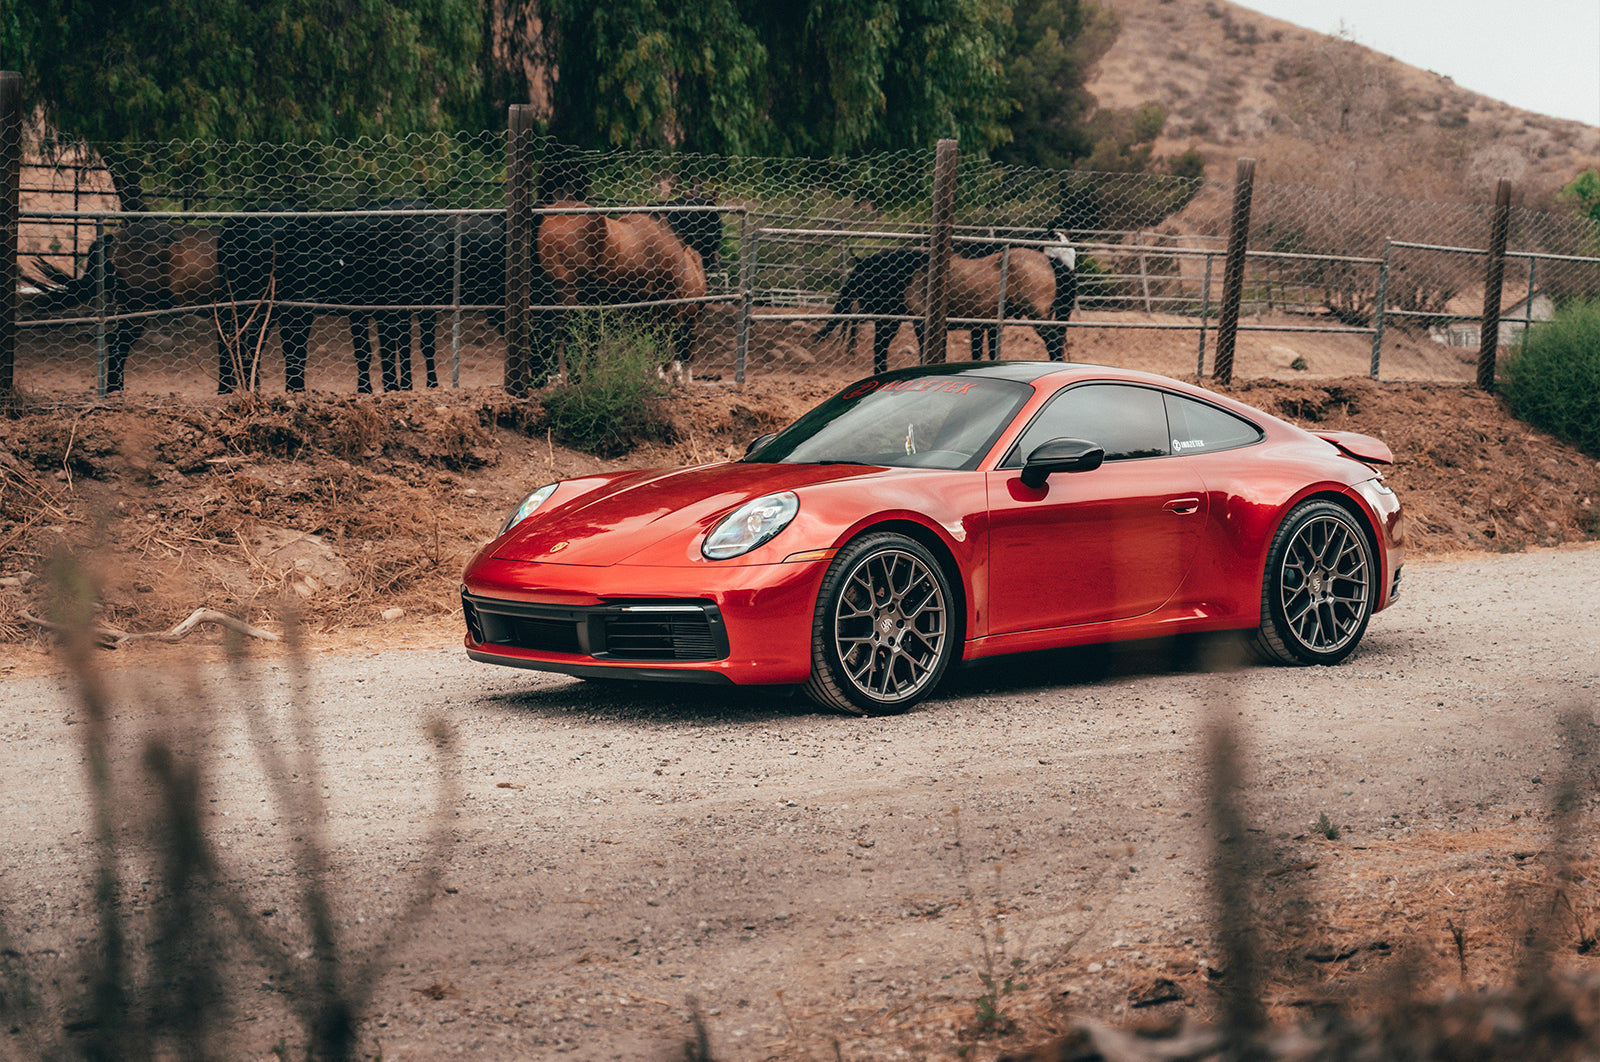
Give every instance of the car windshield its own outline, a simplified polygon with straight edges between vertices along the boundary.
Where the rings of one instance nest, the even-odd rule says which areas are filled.
[[[812,464],[842,463],[946,469],[970,469],[976,466],[1033,391],[1030,385],[1016,381],[948,374],[888,378],[870,378],[851,385],[811,411],[745,458],[749,461]]]

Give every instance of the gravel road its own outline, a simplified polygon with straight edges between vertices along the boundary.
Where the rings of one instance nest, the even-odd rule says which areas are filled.
[[[1082,651],[959,672],[939,696],[903,718],[857,719],[819,713],[799,694],[622,687],[471,664],[457,646],[315,655],[305,673],[278,657],[244,665],[108,671],[120,778],[135,779],[142,733],[172,731],[185,749],[209,750],[202,809],[222,863],[268,934],[305,963],[292,840],[325,831],[339,933],[358,952],[379,938],[418,880],[438,795],[439,758],[425,730],[442,717],[456,734],[458,798],[449,818],[454,840],[432,908],[402,945],[364,1014],[362,1049],[385,1059],[436,1058],[473,1048],[480,1058],[680,1059],[690,1006],[699,1006],[718,1059],[835,1058],[929,1057],[953,1059],[988,974],[1029,985],[993,1000],[1021,1016],[1064,1002],[1116,1019],[1162,976],[1203,1013],[1210,939],[1203,753],[1208,721],[1237,728],[1250,784],[1249,817],[1269,859],[1303,870],[1306,888],[1335,890],[1353,861],[1441,835],[1535,823],[1563,759],[1555,711],[1593,708],[1600,660],[1600,547],[1411,563],[1401,601],[1374,619],[1360,652],[1341,667],[1305,669],[1218,666],[1225,644]],[[0,910],[16,947],[48,983],[94,933],[83,711],[67,678],[0,679]],[[281,976],[238,947],[238,997],[224,1037],[248,1058],[300,1040]],[[126,835],[124,911],[137,923],[158,889],[137,829],[144,790],[129,780],[118,803]],[[293,784],[317,806],[308,823],[276,798],[248,719],[282,736]],[[308,707],[313,733],[291,740],[295,703]],[[1332,841],[1313,828],[1322,814],[1342,832]],[[996,1042],[982,1041],[966,1057],[993,1057]],[[1454,872],[1445,856],[1419,872]]]

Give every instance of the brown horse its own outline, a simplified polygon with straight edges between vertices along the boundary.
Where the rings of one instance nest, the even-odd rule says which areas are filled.
[[[696,202],[708,209],[654,213],[629,212],[616,219],[597,213],[559,213],[562,208],[584,208],[582,201],[568,200],[553,203],[540,222],[537,237],[537,256],[554,289],[555,300],[566,307],[675,300],[654,310],[651,317],[671,328],[673,359],[687,363],[692,353],[693,335],[701,304],[697,301],[707,293],[706,265],[716,258],[722,235],[720,216],[707,204]]]
[[[1012,248],[1004,272],[1004,315],[1006,320],[1067,321],[1076,297],[1075,254],[1062,233],[1054,233],[1060,244],[1042,251],[1025,248]],[[952,257],[949,263],[947,305],[947,317],[999,321],[1001,312],[1002,251],[979,258]],[[914,271],[904,292],[910,314],[927,313],[927,265]],[[1065,324],[1034,325],[1044,342],[1050,361],[1062,360],[1065,352]],[[972,360],[981,359],[986,337],[992,342],[996,325],[975,325],[970,328]]]
[[[104,297],[106,306],[117,314],[140,315],[115,319],[108,337],[105,388],[109,394],[122,391],[129,351],[147,328],[149,312],[188,308],[209,311],[218,288],[218,229],[153,216],[132,218],[116,230],[95,240],[86,257],[83,272],[77,277],[56,277],[60,285],[47,292],[38,304],[38,312],[45,316]]]

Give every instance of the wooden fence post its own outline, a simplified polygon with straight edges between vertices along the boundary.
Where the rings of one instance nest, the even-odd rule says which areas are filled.
[[[506,354],[504,389],[513,397],[524,397],[532,390],[533,376],[529,307],[532,293],[534,180],[531,145],[534,118],[532,105],[516,104],[509,107],[507,148],[506,231]]]
[[[946,331],[949,265],[953,243],[953,219],[958,161],[958,140],[941,138],[937,143],[935,159],[929,266],[927,274],[927,308],[920,360],[922,364],[945,363],[947,339]]]
[[[1237,162],[1235,192],[1225,264],[1213,378],[1224,386],[1231,385],[1238,321],[1241,307],[1248,241],[1255,162],[1254,158],[1240,158]]]
[[[18,72],[4,71],[0,73],[0,398],[12,396],[14,389],[15,358],[18,306],[18,281],[21,145],[22,75]]]
[[[1511,181],[1501,178],[1497,183],[1495,204],[1491,222],[1490,241],[1486,271],[1477,378],[1477,385],[1484,390],[1493,390],[1497,358],[1506,247],[1508,239],[1511,191]]]

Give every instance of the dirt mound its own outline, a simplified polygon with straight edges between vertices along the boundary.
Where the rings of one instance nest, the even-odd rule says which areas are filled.
[[[1400,494],[1411,518],[1412,550],[1423,555],[1470,550],[1516,550],[1600,537],[1600,462],[1513,417],[1501,399],[1470,386],[1406,383],[1377,383],[1366,378],[1305,385],[1257,381],[1240,385],[1233,393],[1242,400],[1302,426],[1363,432],[1385,440],[1397,458],[1386,479]]]
[[[105,585],[103,620],[125,631],[167,629],[202,604],[266,624],[297,611],[323,631],[379,625],[385,612],[440,619],[456,610],[457,574],[517,498],[541,481],[607,469],[697,463],[738,457],[752,438],[785,425],[833,389],[835,381],[799,379],[744,388],[698,383],[676,388],[666,401],[676,443],[642,448],[620,460],[606,461],[554,445],[537,398],[516,401],[495,388],[356,398],[313,394],[167,408],[120,403],[73,410],[13,408],[0,420],[0,640],[14,642],[39,636],[19,613],[41,614],[45,566],[65,547],[94,557]],[[1386,440],[1398,458],[1388,477],[1409,507],[1415,555],[1550,545],[1600,536],[1600,464],[1511,417],[1498,398],[1461,385],[1384,383],[1358,378],[1297,383],[1245,382],[1232,392],[1260,408],[1304,425],[1364,432]]]

